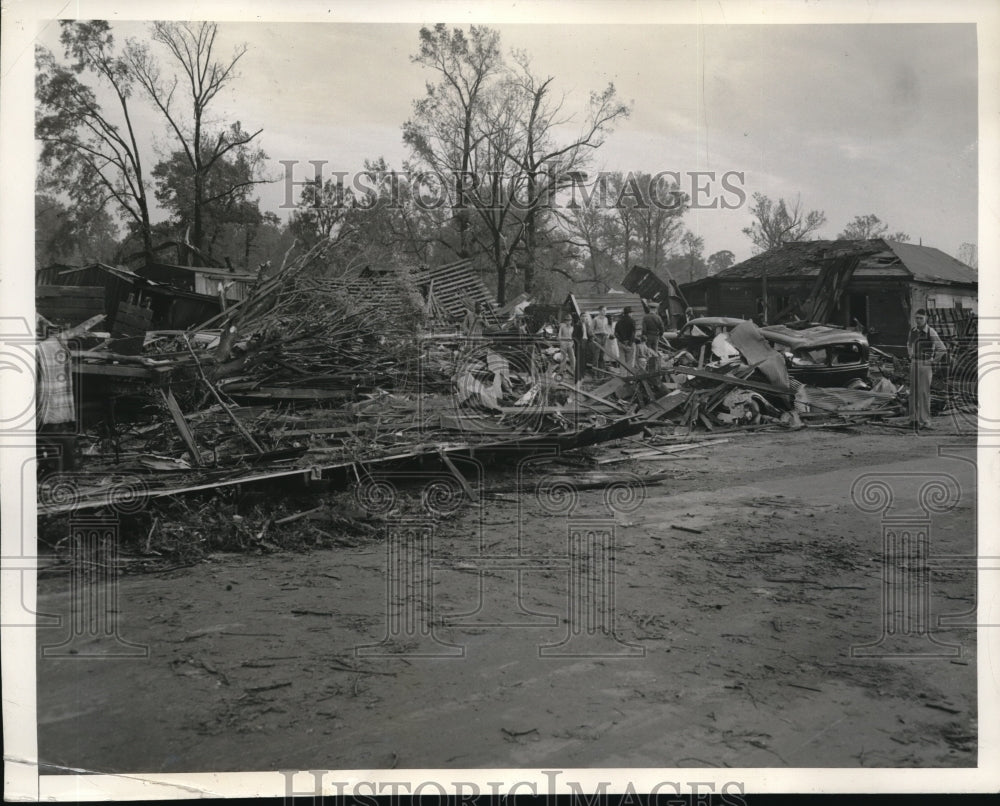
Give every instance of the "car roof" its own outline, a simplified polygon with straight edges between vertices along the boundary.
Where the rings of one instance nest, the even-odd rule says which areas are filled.
[[[846,330],[825,325],[817,325],[800,330],[789,328],[784,325],[771,325],[760,328],[761,333],[768,339],[784,345],[796,348],[803,347],[817,347],[832,344],[857,344],[868,345],[868,340],[864,335],[855,331]]]
[[[736,326],[748,320],[734,317],[699,317],[687,321],[685,326],[690,325],[721,326],[719,325],[732,326]]]

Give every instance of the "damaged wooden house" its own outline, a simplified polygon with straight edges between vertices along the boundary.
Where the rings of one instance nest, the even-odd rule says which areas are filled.
[[[748,259],[707,278],[681,285],[683,292],[692,305],[705,307],[709,315],[758,318],[772,325],[797,318],[845,327],[861,326],[872,344],[894,353],[904,349],[913,314],[918,308],[928,308],[932,323],[953,321],[977,310],[978,276],[976,270],[933,247],[880,239],[863,240],[824,240],[791,242]]]

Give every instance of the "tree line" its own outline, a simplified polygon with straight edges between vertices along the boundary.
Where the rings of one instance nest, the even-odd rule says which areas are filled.
[[[556,77],[537,73],[527,52],[502,49],[499,32],[487,27],[451,28],[443,24],[421,28],[411,62],[427,76],[425,95],[416,99],[401,131],[408,154],[397,169],[380,156],[365,161],[362,175],[368,182],[365,198],[339,175],[304,180],[287,223],[260,207],[259,184],[281,178],[267,173],[260,127],[214,123],[213,103],[231,84],[249,49],[244,44],[225,56],[218,53],[216,23],[153,22],[147,41],[117,42],[107,21],[61,22],[62,59],[43,47],[37,48],[36,137],[42,146],[36,192],[36,262],[113,261],[175,253],[186,264],[234,265],[251,270],[290,251],[327,244],[315,270],[336,275],[367,265],[436,265],[466,258],[490,281],[502,302],[521,292],[557,301],[568,289],[606,291],[636,263],[685,283],[729,267],[736,259],[730,249],[704,255],[704,239],[684,225],[692,197],[669,176],[639,172],[594,172],[598,151],[632,109],[611,84],[593,91],[582,102],[561,92]],[[824,213],[755,192],[747,209],[752,222],[743,231],[758,251],[814,236],[826,222]],[[169,143],[162,159],[147,165],[155,144],[135,125],[140,102],[160,118]],[[893,232],[874,215],[857,216],[837,237],[909,239],[905,233]],[[395,179],[421,175],[445,178],[439,205],[422,204],[418,186]],[[154,222],[152,198],[166,215]]]
[[[122,261],[137,255],[151,256],[165,247],[175,247],[188,265],[215,261],[212,256],[223,253],[247,261],[251,247],[265,225],[277,226],[277,216],[261,212],[255,186],[267,181],[264,170],[267,156],[257,143],[262,130],[246,131],[238,120],[227,125],[213,125],[209,111],[213,101],[230,84],[247,49],[245,45],[221,60],[217,56],[215,23],[153,22],[148,43],[131,38],[119,46],[107,21],[60,22],[61,60],[45,47],[36,48],[36,139],[42,143],[36,189],[36,251],[41,259],[83,257]],[[169,155],[150,166],[146,161],[154,146],[138,123],[140,98],[152,105],[168,133]],[[153,222],[153,197],[168,215],[164,221]],[[161,55],[154,54],[149,44],[158,45]]]

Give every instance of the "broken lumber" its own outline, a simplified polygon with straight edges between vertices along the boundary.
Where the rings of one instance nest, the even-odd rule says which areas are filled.
[[[622,404],[615,401],[611,401],[596,395],[595,393],[587,391],[561,381],[558,386],[565,388],[585,397],[624,413],[627,411],[626,407]]]
[[[788,398],[794,397],[794,391],[770,384],[737,377],[731,374],[715,373],[688,367],[678,370],[684,374],[725,384],[730,384],[744,387]]]
[[[464,476],[452,461],[448,455],[442,449],[438,449],[437,453],[443,463],[456,479],[459,483],[466,497],[470,502],[476,500],[475,494],[471,486]]]
[[[190,456],[195,467],[201,467],[203,463],[202,458],[196,444],[194,436],[188,425],[171,389],[167,388],[159,390],[163,399]]]
[[[202,380],[217,401],[236,426],[237,430],[245,437],[258,454],[264,455],[264,451],[245,428],[226,403],[222,400],[221,396],[215,387],[207,377],[201,364],[188,339],[186,334],[184,340],[194,360]]]

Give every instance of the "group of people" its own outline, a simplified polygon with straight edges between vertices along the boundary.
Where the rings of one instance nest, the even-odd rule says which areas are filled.
[[[605,369],[609,364],[616,363],[631,369],[645,366],[649,358],[657,355],[657,346],[664,331],[663,321],[656,312],[646,313],[638,322],[633,317],[631,308],[626,306],[620,316],[616,319],[608,314],[606,306],[601,306],[596,314],[570,312],[564,315],[558,331],[560,350],[562,357],[560,368],[563,373],[572,374],[576,382],[581,381],[588,368]]]

